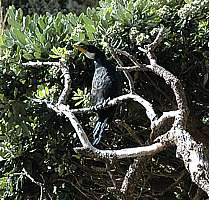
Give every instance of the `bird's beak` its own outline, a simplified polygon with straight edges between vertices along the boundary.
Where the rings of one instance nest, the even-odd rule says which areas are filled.
[[[87,58],[91,59],[95,59],[95,53],[92,53],[88,51],[85,47],[85,45],[79,44],[75,44],[72,46],[80,51],[80,52],[85,54]]]
[[[76,44],[72,46],[77,49],[82,53],[86,53],[88,51],[80,45]]]

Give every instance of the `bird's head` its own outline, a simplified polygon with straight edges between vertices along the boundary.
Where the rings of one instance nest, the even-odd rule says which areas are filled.
[[[98,48],[92,45],[79,44],[75,44],[74,47],[74,48],[78,49],[81,53],[84,53],[87,58],[92,59],[96,59],[99,55],[103,54]]]

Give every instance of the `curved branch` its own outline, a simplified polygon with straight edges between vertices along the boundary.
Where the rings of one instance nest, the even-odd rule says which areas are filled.
[[[45,101],[46,104],[48,108],[52,109],[56,112],[60,114],[64,114],[70,121],[76,132],[81,142],[82,146],[83,147],[80,147],[74,148],[75,151],[84,154],[93,156],[98,158],[107,159],[117,158],[118,159],[135,157],[150,156],[155,154],[165,149],[165,148],[169,145],[163,142],[156,143],[151,145],[142,147],[128,148],[117,150],[100,150],[92,146],[86,134],[78,120],[75,116],[71,111],[69,107],[63,104],[56,106],[52,104]]]
[[[146,113],[151,122],[155,119],[157,118],[157,116],[153,108],[152,104],[138,95],[134,94],[125,94],[127,95],[122,95],[111,100],[107,102],[107,103],[104,108],[103,106],[102,109],[110,107],[119,103],[123,101],[128,99],[132,99],[132,100],[137,102],[143,106],[146,110]],[[71,112],[76,113],[88,112],[92,112],[94,111],[94,107],[89,107],[91,108],[72,109]]]
[[[94,147],[88,148],[80,147],[74,148],[75,151],[79,153],[88,155],[99,158],[106,159],[114,159],[112,158],[118,159],[131,158],[149,156],[153,156],[158,153],[164,150],[170,144],[166,143],[168,144],[161,142],[150,145],[142,147],[128,148],[117,150],[101,150]]]

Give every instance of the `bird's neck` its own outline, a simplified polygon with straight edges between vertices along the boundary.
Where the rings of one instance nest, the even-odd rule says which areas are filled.
[[[95,69],[102,67],[108,68],[110,66],[106,58],[104,57],[105,58],[101,57],[98,57],[100,58],[96,58],[94,61]]]

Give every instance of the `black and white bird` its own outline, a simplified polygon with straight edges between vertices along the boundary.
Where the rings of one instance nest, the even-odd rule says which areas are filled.
[[[95,107],[100,106],[104,104],[109,100],[119,96],[120,94],[121,96],[121,79],[120,74],[117,70],[116,72],[116,67],[110,63],[107,59],[105,55],[101,50],[96,47],[92,45],[86,45],[81,44],[73,46],[76,48],[83,53],[84,53],[87,58],[95,60],[94,61],[95,69],[93,78],[92,83],[91,93],[91,97],[95,106]],[[98,113],[98,118],[93,131],[93,139],[94,137],[93,145],[97,145],[100,141],[102,136],[104,134],[109,122],[111,122],[112,119],[114,115],[117,106],[113,106],[108,108],[102,109],[96,109],[97,115]]]

